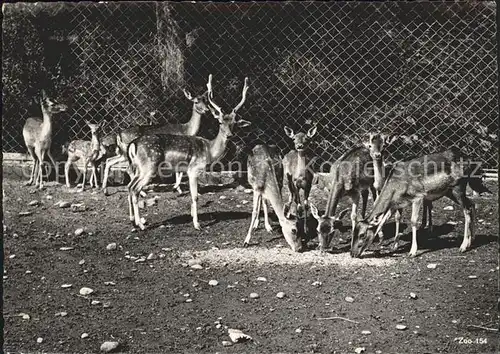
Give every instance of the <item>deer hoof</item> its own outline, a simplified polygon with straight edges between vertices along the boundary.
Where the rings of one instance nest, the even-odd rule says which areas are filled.
[[[249,245],[249,243],[245,242],[244,241],[243,248],[247,248]]]
[[[409,256],[412,257],[412,258],[417,256],[417,252],[416,250],[412,250],[409,252]]]
[[[26,182],[23,184],[26,186],[31,186],[33,183],[33,181],[31,180]]]
[[[273,228],[269,225],[266,225],[265,228],[268,233],[272,233],[273,232]]]

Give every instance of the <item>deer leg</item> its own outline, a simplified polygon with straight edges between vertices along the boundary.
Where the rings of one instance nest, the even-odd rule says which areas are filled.
[[[252,216],[250,224],[247,235],[244,241],[244,247],[248,247],[251,237],[252,230],[254,229],[255,220],[258,219],[258,209],[261,202],[262,198],[261,194],[254,190],[253,195],[253,205]]]
[[[191,195],[192,202],[191,207],[191,214],[193,221],[194,228],[197,230],[201,229],[198,219],[197,208],[198,193],[197,174],[197,170],[188,170],[187,175],[188,173],[189,183],[189,187]]]
[[[465,195],[465,187],[463,191],[455,192],[455,196],[463,210],[465,222],[464,229],[464,235],[462,243],[460,247],[460,252],[464,252],[470,248],[473,239],[475,235],[474,231],[475,217],[475,206],[473,202]]]
[[[367,204],[369,193],[369,191],[367,190],[363,190],[361,193],[362,204],[361,215],[362,219],[365,219]]]
[[[262,198],[261,197],[262,202],[259,202],[257,206],[257,210],[256,211],[257,215],[254,222],[253,227],[253,229],[257,229],[257,228],[259,224],[259,218],[260,214],[261,204],[265,203],[264,199]]]
[[[83,177],[82,186],[80,191],[84,191],[86,181],[86,177],[87,169],[89,161],[87,160],[84,161]]]
[[[268,213],[268,208],[266,200],[263,197],[262,202],[263,209],[264,215],[264,222],[265,228],[267,232],[271,233],[273,230],[272,226],[270,225]]]
[[[35,170],[37,167],[37,159],[35,155],[33,147],[27,147],[29,154],[31,157],[33,161],[33,165],[31,170],[30,179],[26,184],[27,185],[31,185],[34,181],[35,174]]]
[[[310,193],[312,186],[312,176],[310,180],[310,181],[307,182],[304,188],[304,235],[308,235],[309,233],[307,219],[308,221],[308,215],[309,203],[308,201]]]
[[[417,254],[418,249],[417,238],[418,218],[420,210],[421,204],[422,206],[423,201],[422,199],[418,199],[414,201],[413,200],[412,207],[411,222],[412,234],[412,245],[409,254],[411,257],[415,257]]]
[[[287,179],[288,186],[289,192],[289,199],[287,204],[285,204],[285,206],[284,210],[286,210],[288,207],[287,218],[290,218],[291,214],[291,206],[294,198],[295,188],[294,183],[293,185],[293,180],[291,175],[288,174],[286,175]]]
[[[432,233],[433,231],[432,214],[433,204],[432,206],[432,201],[424,201],[424,207],[426,207],[428,215],[428,221],[427,225],[429,229],[429,233]]]
[[[99,188],[97,176],[97,168],[95,162],[93,162],[92,165],[92,172],[94,179],[95,188]]]
[[[126,156],[125,156],[121,154],[120,155],[114,156],[107,159],[106,160],[105,164],[102,188],[104,193],[107,194],[107,186],[109,175],[110,170],[112,166],[117,164],[121,162],[126,162],[127,160]]]
[[[378,192],[376,188],[372,185],[371,187],[370,185],[370,189],[372,196],[373,202],[375,201],[378,195]]]
[[[399,246],[399,241],[400,235],[399,231],[400,227],[400,222],[402,214],[402,209],[397,209],[399,210],[396,210],[394,218],[395,218],[395,235],[393,247],[394,250],[397,250]]]
[[[58,178],[58,166],[50,151],[50,150],[51,149],[47,150],[47,155],[49,158],[54,167],[56,176],[56,181]]]
[[[359,192],[355,192],[350,198],[352,203],[352,208],[350,216],[352,224],[352,232],[354,232],[355,227],[357,220],[357,212],[360,196]]]
[[[174,186],[172,187],[180,194],[182,194],[182,189],[180,187],[181,182],[183,173],[181,172],[176,172],[176,181]]]
[[[41,189],[43,188],[43,165],[45,154],[45,150],[41,149],[37,149],[36,152],[39,162],[38,174],[39,186],[38,184],[40,190]]]
[[[72,162],[72,160],[70,156],[68,156],[68,158],[65,164],[65,179],[66,187],[69,188],[70,188],[69,177],[69,169]]]

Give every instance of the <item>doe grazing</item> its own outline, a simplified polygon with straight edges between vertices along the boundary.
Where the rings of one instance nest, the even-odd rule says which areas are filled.
[[[301,239],[298,234],[296,220],[289,219],[285,216],[281,192],[275,169],[276,159],[269,147],[265,145],[256,145],[248,156],[247,165],[248,182],[252,186],[253,192],[253,207],[252,216],[248,232],[244,242],[244,247],[248,246],[251,238],[251,234],[256,225],[259,215],[261,202],[264,207],[267,200],[271,204],[277,216],[284,236],[286,241],[295,253],[302,250],[302,245]]]
[[[42,118],[36,117],[29,117],[23,127],[23,136],[25,144],[32,159],[33,163],[30,179],[25,185],[32,185],[33,183],[41,189],[43,188],[43,164],[46,153],[55,168],[56,163],[50,151],[52,142],[53,122],[53,115],[57,113],[66,111],[68,107],[65,104],[59,103],[55,100],[47,96],[44,90],[41,90],[42,96],[40,102],[42,114]]]
[[[334,231],[340,227],[342,218],[347,214],[348,209],[342,211],[336,216],[336,209],[340,199],[344,196],[348,196],[352,202],[351,213],[352,230],[356,222],[359,201],[361,196],[362,202],[361,214],[364,219],[366,211],[369,190],[371,190],[374,199],[376,198],[377,190],[381,188],[383,183],[383,150],[386,137],[380,134],[370,133],[365,137],[363,145],[353,148],[342,155],[332,166],[328,178],[330,182],[330,191],[324,215],[320,216],[316,207],[312,205],[311,212],[318,221],[318,226],[317,228],[320,250],[325,250],[329,245],[333,236]],[[367,168],[373,164],[373,171]]]
[[[128,186],[129,192],[129,212],[130,220],[141,229],[146,229],[139,215],[138,200],[138,194],[158,172],[160,164],[163,172],[187,172],[191,197],[191,214],[195,229],[200,229],[197,211],[198,189],[198,175],[204,172],[207,165],[217,160],[223,155],[227,145],[228,138],[233,135],[233,126],[244,127],[250,125],[250,122],[243,120],[237,120],[236,112],[242,107],[246,99],[248,87],[248,81],[246,77],[242,93],[242,98],[238,105],[228,114],[223,113],[222,109],[213,101],[212,82],[211,74],[207,85],[209,108],[213,116],[219,122],[219,130],[217,136],[212,140],[191,136],[165,134],[144,135],[129,143],[127,155],[134,172],[134,176]]]
[[[193,103],[191,116],[189,121],[185,123],[177,124],[147,125],[143,126],[135,126],[125,129],[114,135],[110,139],[109,143],[116,147],[116,156],[109,157],[106,161],[102,190],[107,194],[107,185],[110,168],[119,163],[128,161],[126,155],[128,144],[135,139],[142,135],[165,134],[193,136],[198,133],[201,123],[201,117],[209,111],[207,100],[207,92],[197,96],[192,96],[192,94],[184,89],[183,92],[186,98]],[[176,182],[174,187],[180,195],[182,192],[180,185],[182,178],[182,172],[176,172]]]
[[[292,202],[296,202],[297,214],[302,214],[304,218],[304,234],[308,234],[307,227],[307,215],[309,194],[311,190],[314,174],[311,170],[310,163],[312,158],[308,150],[310,139],[317,133],[317,127],[314,126],[305,133],[301,132],[296,133],[289,127],[284,128],[285,132],[294,142],[294,149],[287,153],[283,160],[284,175],[286,179],[290,193],[288,202],[286,206],[288,210],[288,216],[291,216],[291,210]],[[304,198],[304,205],[301,204],[300,195],[300,190],[303,190]]]
[[[351,245],[351,257],[360,257],[364,250],[372,243],[376,233],[380,230],[393,211],[412,205],[411,221],[412,235],[412,244],[409,255],[416,256],[418,250],[417,239],[417,225],[419,210],[424,201],[433,201],[445,196],[460,206],[463,210],[465,221],[463,240],[459,250],[463,252],[470,248],[474,234],[475,205],[466,195],[466,185],[479,192],[487,192],[487,188],[483,185],[478,164],[469,161],[465,155],[457,148],[451,148],[442,152],[423,156],[409,161],[396,163],[387,178],[378,198],[375,202],[372,210],[367,218],[357,223],[354,230]],[[399,235],[396,235],[394,247],[398,246]]]
[[[105,150],[100,141],[100,124],[95,124],[85,120],[85,122],[90,129],[92,137],[90,141],[80,140],[73,140],[66,149],[68,156],[65,166],[65,178],[66,186],[70,189],[69,174],[69,169],[72,163],[78,160],[83,160],[84,169],[83,170],[83,178],[81,190],[83,191],[86,183],[86,174],[88,165],[90,164],[92,169],[90,180],[90,186],[92,187],[99,188],[96,170],[97,170],[97,161],[105,154]]]

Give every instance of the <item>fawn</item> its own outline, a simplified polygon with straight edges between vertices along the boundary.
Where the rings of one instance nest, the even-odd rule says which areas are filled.
[[[91,141],[77,140],[73,140],[66,149],[68,156],[65,166],[65,178],[66,186],[70,189],[69,176],[69,169],[71,164],[80,159],[84,161],[83,180],[81,190],[83,192],[86,182],[86,174],[88,165],[91,164],[92,171],[90,181],[90,186],[92,187],[99,188],[98,181],[96,173],[97,167],[96,161],[102,157],[105,152],[103,147],[100,143],[100,124],[93,124],[86,120],[84,121],[90,129],[92,136]]]

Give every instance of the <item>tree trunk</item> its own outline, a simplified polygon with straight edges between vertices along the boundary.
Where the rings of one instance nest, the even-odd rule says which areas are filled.
[[[157,39],[157,46],[158,54],[161,70],[161,80],[163,89],[172,94],[176,93],[180,88],[184,87],[184,57],[181,49],[182,41],[179,34],[180,29],[173,17],[172,10],[172,5],[168,2],[156,2]]]

